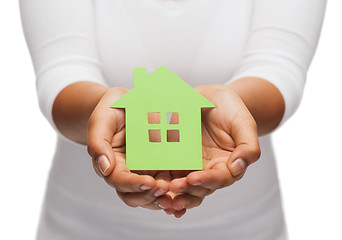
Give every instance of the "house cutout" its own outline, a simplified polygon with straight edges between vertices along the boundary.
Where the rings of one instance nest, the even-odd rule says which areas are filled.
[[[201,122],[201,108],[216,107],[209,101],[176,75],[165,67],[161,66],[148,76],[146,68],[134,68],[134,87],[111,106],[113,108],[125,108],[126,134],[126,161],[127,167],[131,170],[203,170],[202,151]]]

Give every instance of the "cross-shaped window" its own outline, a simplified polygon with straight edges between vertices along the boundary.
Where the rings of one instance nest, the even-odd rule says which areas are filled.
[[[149,142],[161,142],[165,141],[163,135],[164,137],[166,133],[166,142],[180,142],[179,121],[179,113],[177,112],[170,112],[166,113],[156,112],[149,112],[148,115],[148,123],[149,127],[148,131],[149,135]]]

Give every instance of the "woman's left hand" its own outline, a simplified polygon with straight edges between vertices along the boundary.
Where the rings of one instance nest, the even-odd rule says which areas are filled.
[[[200,205],[203,200],[207,195],[212,194],[215,190],[229,186],[235,182],[242,178],[248,166],[258,160],[260,155],[257,126],[253,117],[238,94],[226,85],[211,85],[207,86],[201,86],[195,89],[214,104],[217,108],[209,109],[202,109],[202,139],[203,163],[204,169],[199,171],[171,171],[171,175],[175,175],[169,186],[173,201],[164,203],[165,212],[169,214],[173,214],[177,217],[184,215],[186,210]]]

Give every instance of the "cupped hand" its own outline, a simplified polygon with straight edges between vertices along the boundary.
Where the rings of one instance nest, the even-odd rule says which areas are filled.
[[[218,189],[229,186],[242,177],[247,167],[259,158],[260,152],[257,134],[257,125],[239,95],[224,85],[199,86],[196,90],[216,105],[216,109],[202,109],[202,127],[203,161],[204,169],[200,171],[138,171],[132,172],[126,167],[125,154],[125,120],[124,111],[119,109],[109,109],[110,105],[126,93],[128,89],[111,89],[102,98],[89,120],[89,135],[88,150],[93,159],[95,171],[104,178],[107,183],[115,188],[120,198],[128,205],[134,207],[140,206],[151,209],[163,209],[166,213],[180,217],[184,215],[187,209],[199,206],[204,198]]]
[[[260,150],[259,146],[256,122],[250,113],[239,95],[228,87],[223,85],[200,86],[196,90],[214,104],[217,108],[209,109],[202,109],[202,143],[203,161],[204,169],[200,171],[177,171],[178,178],[173,179],[169,186],[169,190],[174,193],[172,204],[164,207],[185,213],[184,209],[188,209],[199,206],[205,197],[213,193],[215,190],[229,186],[235,182],[242,178],[248,166],[256,161],[260,156]],[[165,211],[169,213],[170,209]]]
[[[88,151],[93,160],[93,166],[97,174],[105,180],[108,184],[116,189],[117,193],[121,200],[129,206],[134,207],[140,206],[145,208],[157,210],[161,208],[156,200],[159,199],[167,205],[171,202],[171,197],[165,194],[168,190],[168,184],[171,179],[168,171],[150,171],[132,172],[126,167],[125,130],[125,113],[123,109],[114,109],[109,106],[129,91],[128,89],[118,88],[112,88],[105,93],[90,116],[88,126]]]

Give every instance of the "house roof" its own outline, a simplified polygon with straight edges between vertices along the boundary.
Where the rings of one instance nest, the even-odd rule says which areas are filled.
[[[134,88],[110,106],[116,108],[128,108],[131,106],[147,106],[153,109],[160,109],[167,108],[167,110],[174,109],[176,110],[183,107],[195,107],[199,108],[210,107],[215,107],[215,105],[213,104],[195,90],[175,74],[162,65],[148,76],[147,73],[146,68],[134,68]]]

